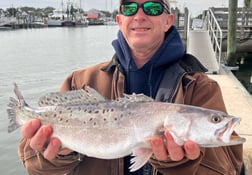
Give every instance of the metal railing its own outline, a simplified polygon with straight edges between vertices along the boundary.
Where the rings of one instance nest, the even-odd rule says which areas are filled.
[[[206,17],[207,23],[207,29],[212,43],[215,54],[218,64],[218,72],[219,74],[221,64],[222,48],[222,43],[223,35],[222,30],[217,20],[214,15],[213,11],[210,8],[207,13],[207,19]]]

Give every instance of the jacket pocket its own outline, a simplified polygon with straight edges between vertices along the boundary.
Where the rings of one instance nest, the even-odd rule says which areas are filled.
[[[231,152],[228,151],[228,147],[217,147],[215,148],[206,148],[205,150],[205,154],[200,164],[200,166],[198,170],[197,175],[203,175],[201,174],[208,175],[238,175],[238,171],[236,169],[234,164],[233,159]]]
[[[225,170],[220,167],[221,166],[216,166],[215,164],[210,161],[203,161],[205,162],[201,162],[199,169],[197,173],[197,175],[203,175],[201,174],[208,175],[228,175],[226,174],[225,174]]]

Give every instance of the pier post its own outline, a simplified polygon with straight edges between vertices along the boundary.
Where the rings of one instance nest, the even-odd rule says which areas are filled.
[[[236,37],[237,19],[237,8],[238,0],[229,0],[229,4],[228,19],[228,32],[227,49],[227,65],[230,66],[235,66],[236,64]]]
[[[189,21],[188,22],[189,18],[189,11],[187,7],[184,9],[184,39],[187,40],[187,32]]]

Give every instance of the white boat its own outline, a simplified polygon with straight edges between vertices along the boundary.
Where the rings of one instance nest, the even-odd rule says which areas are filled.
[[[14,17],[0,17],[0,26],[3,26],[7,25],[16,24],[18,22],[16,18]]]
[[[72,26],[88,26],[89,23],[86,17],[81,14],[80,11],[75,12],[74,14],[75,15],[71,14],[71,10],[73,7],[73,5],[69,2],[67,3],[67,7],[68,8],[64,9],[63,2],[62,0],[62,8],[57,10],[54,10],[52,15],[51,15],[47,21],[48,28],[49,27],[55,27]]]
[[[78,11],[74,14],[74,15],[73,19],[71,21],[73,22],[73,26],[80,26],[78,27],[84,26],[82,27],[88,26],[89,22],[87,19],[87,17],[82,14]]]
[[[47,21],[48,28],[49,27],[59,27],[63,26],[64,22],[65,20],[66,22],[67,16],[67,15],[65,11],[63,10],[54,10],[52,15],[48,17],[50,18]]]

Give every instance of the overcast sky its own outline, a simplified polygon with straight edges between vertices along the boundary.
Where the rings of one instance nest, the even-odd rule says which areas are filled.
[[[228,5],[228,1],[230,0],[190,0],[192,1],[186,0],[177,0],[177,3],[171,5],[179,7],[180,9],[184,9],[184,7],[188,7],[191,13],[195,15],[200,13],[204,10],[209,8],[207,7],[227,7]],[[39,7],[43,8],[44,7],[51,6],[56,8],[60,8],[61,6],[61,0],[0,0],[0,8],[7,8],[12,6],[15,7],[26,6]],[[69,0],[75,2],[73,3],[78,4],[81,2],[81,5],[84,10],[88,10],[92,8],[94,8],[102,10],[107,10],[112,11],[112,9],[116,9],[118,6],[118,2],[119,0]],[[238,0],[238,6],[243,6],[243,4],[244,0]],[[68,0],[63,0],[65,2],[70,1]]]

